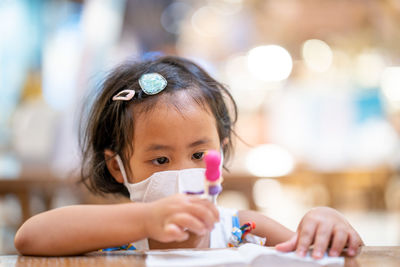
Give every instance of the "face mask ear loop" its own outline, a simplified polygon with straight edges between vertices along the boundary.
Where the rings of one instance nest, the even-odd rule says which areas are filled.
[[[124,180],[124,184],[129,184],[126,173],[123,163],[119,155],[117,153],[116,155],[116,159],[121,172]]]
[[[222,175],[223,167],[224,155],[223,150],[221,147],[220,151],[220,155],[221,161],[220,159],[220,164],[219,168]]]

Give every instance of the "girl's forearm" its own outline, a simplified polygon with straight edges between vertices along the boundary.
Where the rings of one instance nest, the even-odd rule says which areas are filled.
[[[20,253],[26,255],[44,255],[48,256],[63,255],[75,255],[97,250],[97,249],[117,246],[140,240],[146,237],[144,224],[147,210],[146,204],[140,203],[126,203],[128,204],[106,205],[81,205],[65,207],[45,212],[35,216],[26,221],[17,232],[15,239],[15,246]]]
[[[256,226],[255,230],[252,231],[252,233],[258,236],[262,237],[266,237],[266,246],[274,246],[291,238],[295,233],[284,226],[274,220],[254,211],[244,210],[239,212],[239,217],[240,223],[243,223],[251,221],[255,222]]]

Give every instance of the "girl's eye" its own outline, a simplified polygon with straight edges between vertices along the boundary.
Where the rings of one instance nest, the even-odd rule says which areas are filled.
[[[193,159],[200,160],[204,157],[204,152],[196,152],[198,153],[194,153],[192,156]]]
[[[159,157],[159,158],[152,160],[152,163],[156,165],[161,165],[165,164],[169,162],[169,159],[166,157]]]

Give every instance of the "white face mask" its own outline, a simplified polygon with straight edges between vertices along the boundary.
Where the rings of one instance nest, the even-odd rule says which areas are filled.
[[[179,193],[198,192],[204,191],[205,185],[205,168],[200,168],[187,169],[179,170],[165,171],[153,173],[150,177],[140,182],[132,184],[128,182],[127,176],[121,159],[117,154],[116,158],[124,180],[124,184],[130,193],[130,200],[138,202],[150,202]]]

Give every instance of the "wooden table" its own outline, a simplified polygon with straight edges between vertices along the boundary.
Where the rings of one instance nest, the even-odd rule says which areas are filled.
[[[131,266],[137,267],[142,266],[146,266],[145,261],[145,255],[132,255],[120,253],[116,253],[112,254],[108,253],[97,253],[92,255],[71,257],[31,257],[14,255],[8,256],[0,256],[0,267],[23,267],[28,266],[32,267],[41,266],[58,266],[63,267],[78,266]],[[400,247],[367,247],[362,248],[361,254],[354,258],[345,258],[345,267],[396,267],[400,266]]]

